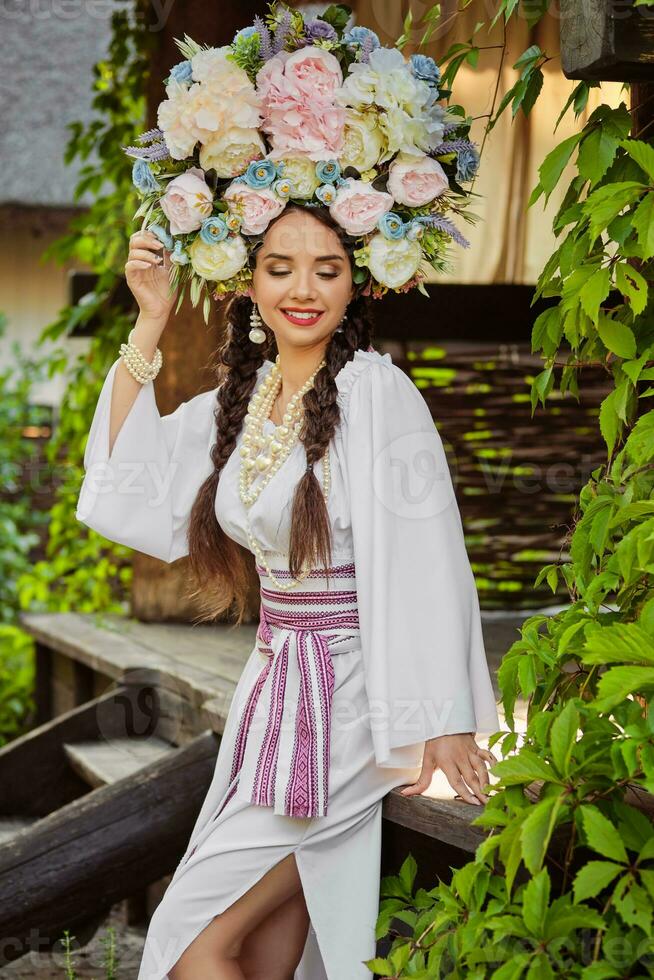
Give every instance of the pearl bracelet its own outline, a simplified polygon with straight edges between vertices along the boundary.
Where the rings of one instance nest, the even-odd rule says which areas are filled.
[[[132,375],[139,383],[144,384],[154,379],[158,374],[163,362],[162,353],[157,346],[152,362],[148,362],[140,350],[130,341],[133,333],[133,328],[128,335],[128,342],[120,345],[120,354],[126,367]]]

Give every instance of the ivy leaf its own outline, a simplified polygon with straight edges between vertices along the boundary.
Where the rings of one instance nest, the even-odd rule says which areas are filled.
[[[561,142],[547,155],[539,168],[539,182],[546,194],[546,201],[556,185],[575,148],[580,141],[583,134],[579,131]]]
[[[592,191],[583,203],[582,208],[590,223],[589,231],[593,240],[598,237],[611,221],[626,207],[634,202],[647,190],[647,186],[637,181],[624,181],[602,185]]]
[[[633,139],[626,139],[621,141],[620,145],[625,149],[652,181],[654,181],[654,148],[644,141]]]
[[[644,310],[647,304],[648,290],[648,283],[637,269],[627,263],[618,263],[615,268],[617,285],[623,294],[627,296],[634,314],[638,315]],[[634,343],[634,353],[626,356],[635,356],[635,340]]]
[[[654,665],[654,640],[636,623],[615,623],[609,626],[598,627],[587,635],[586,647],[582,655],[582,661],[587,664],[622,663],[627,662],[644,665]]]
[[[532,383],[530,394],[532,410],[532,415],[539,399],[544,406],[548,395],[552,389],[554,380],[553,373],[553,367],[551,366],[538,374]]]
[[[652,908],[650,899],[646,891],[636,882],[631,881],[629,887],[622,896],[614,896],[613,900],[617,911],[623,921],[630,926],[637,926],[646,934],[651,930]]]
[[[643,197],[633,214],[629,216],[631,219],[631,224],[637,233],[637,239],[643,250],[644,258],[650,258],[654,253],[654,193],[650,192]]]
[[[532,806],[527,816],[522,823],[520,831],[522,850],[522,857],[525,865],[532,874],[536,873],[542,866],[556,821],[563,802],[563,796],[552,796],[544,799]]]
[[[609,454],[612,453],[618,434],[620,426],[620,422],[616,408],[616,391],[614,390],[607,395],[603,400],[600,406],[599,419],[601,433],[606,443]]]
[[[563,777],[567,777],[569,773],[571,755],[576,743],[576,738],[579,725],[579,713],[573,701],[569,700],[552,724],[550,731],[550,744],[554,763],[559,772]]]
[[[415,877],[417,870],[417,864],[415,859],[412,854],[409,853],[401,866],[399,873],[399,877],[402,884],[407,893],[410,894],[412,890]]]
[[[625,358],[633,358],[636,353],[636,342],[632,330],[625,324],[612,318],[602,311],[599,315],[597,327],[600,338],[607,349],[618,356]]]
[[[594,707],[597,711],[604,712],[610,710],[622,702],[634,692],[643,693],[654,689],[654,668],[646,667],[622,666],[613,668],[602,676],[598,686],[598,700],[594,703]]]
[[[530,962],[531,956],[525,953],[521,953],[510,960],[494,971],[494,980],[519,980],[523,975],[526,968]]]
[[[608,267],[603,267],[596,270],[581,288],[579,296],[581,305],[584,310],[594,323],[597,319],[600,305],[604,302],[609,293],[611,284],[610,279],[610,273]]]
[[[493,771],[502,781],[506,785],[517,785],[537,780],[544,780],[548,782],[557,782],[558,780],[555,772],[548,762],[528,750],[523,749],[518,756],[500,761],[493,766]]]
[[[523,920],[532,935],[537,938],[542,937],[549,902],[551,887],[549,875],[546,868],[542,868],[540,872],[534,876],[525,888],[523,895],[523,906],[522,910]]]
[[[608,133],[600,126],[592,131],[589,135],[584,138],[580,145],[577,163],[580,174],[594,186],[604,175],[613,161],[620,141]]]
[[[580,809],[583,827],[589,846],[598,853],[612,860],[628,864],[628,855],[617,829],[595,805],[582,805]]]
[[[521,104],[524,114],[528,116],[542,88],[544,77],[541,69],[537,68],[531,72],[526,90],[522,99]]]
[[[588,898],[594,898],[610,884],[618,874],[625,870],[624,866],[613,862],[594,860],[583,866],[577,874],[573,884],[575,902],[580,902]]]

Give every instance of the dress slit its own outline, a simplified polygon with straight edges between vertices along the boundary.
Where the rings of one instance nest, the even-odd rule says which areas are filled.
[[[166,967],[158,967],[160,972],[147,974],[149,980],[167,980],[169,973],[192,944],[217,917],[223,914],[260,882],[264,877],[291,854],[295,854],[296,864],[306,902],[306,893],[299,862],[296,855],[302,844],[298,844],[294,847],[289,848],[288,852],[273,862],[261,873],[257,873],[242,889],[238,889],[236,894],[232,895],[219,911],[215,911],[197,930],[184,937],[184,947],[175,954],[175,958],[169,962],[167,957]],[[163,911],[163,904],[164,898],[155,911],[155,916],[160,907]],[[171,922],[171,929],[175,928],[175,924]]]

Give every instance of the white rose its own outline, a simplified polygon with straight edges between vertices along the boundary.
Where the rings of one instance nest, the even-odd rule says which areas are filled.
[[[230,279],[246,264],[248,256],[246,244],[240,234],[211,244],[204,243],[198,235],[187,249],[194,271],[203,278],[214,281],[218,281]]]
[[[266,148],[258,130],[238,127],[233,127],[218,134],[206,144],[201,146],[199,157],[201,166],[205,171],[214,168],[219,178],[231,178],[244,173],[250,162],[261,159],[265,156]]]
[[[312,198],[315,191],[321,182],[316,175],[316,162],[306,157],[284,157],[282,161],[285,166],[284,177],[293,183],[293,197],[308,199]]]
[[[344,151],[338,159],[340,166],[344,169],[349,166],[356,168],[360,173],[372,169],[377,163],[384,146],[384,139],[383,134],[375,119],[348,108],[346,116],[344,135]]]
[[[368,247],[368,267],[371,273],[378,282],[390,288],[396,288],[403,285],[415,275],[420,265],[423,255],[421,245],[417,242],[404,238],[393,240],[387,239],[383,234],[379,233],[371,238]]]

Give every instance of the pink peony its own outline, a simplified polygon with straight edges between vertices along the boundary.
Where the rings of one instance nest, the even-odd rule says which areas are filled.
[[[170,223],[170,230],[172,235],[185,234],[199,229],[204,219],[212,214],[213,198],[211,190],[205,182],[203,171],[197,167],[192,167],[182,174],[174,178],[168,185],[167,189],[160,202],[163,211]]]
[[[240,230],[242,234],[255,235],[263,233],[266,229],[270,221],[284,210],[286,202],[280,198],[269,188],[253,188],[242,182],[232,182],[225,191],[224,196],[228,203],[230,210],[241,218],[241,225]]]
[[[390,165],[387,187],[396,202],[407,206],[418,207],[425,205],[448,189],[449,185],[447,177],[440,163],[428,156],[399,153]]]
[[[304,104],[299,102],[290,104],[286,109],[273,109],[266,117],[262,127],[263,131],[270,135],[272,150],[268,155],[271,160],[278,160],[288,156],[305,156],[314,162],[339,157],[344,149],[344,141],[346,110],[336,107]]]
[[[264,118],[261,129],[269,135],[272,146],[270,159],[277,160],[289,155],[301,155],[315,161],[338,157],[343,152],[346,109],[335,104],[334,96],[342,84],[342,73],[337,59],[327,51],[314,47],[308,47],[292,53],[281,52],[262,67],[257,76],[257,95],[261,99]]]
[[[370,183],[360,180],[350,179],[337,189],[335,202],[329,207],[330,214],[347,233],[354,236],[368,233],[374,230],[380,217],[387,212],[391,210],[394,203],[393,197],[388,193],[375,190]]]
[[[293,82],[303,99],[312,102],[319,101],[325,101],[331,104],[335,93],[341,86],[343,82],[342,70],[336,57],[322,48],[312,46],[294,51],[285,62],[284,71],[286,79]]]

